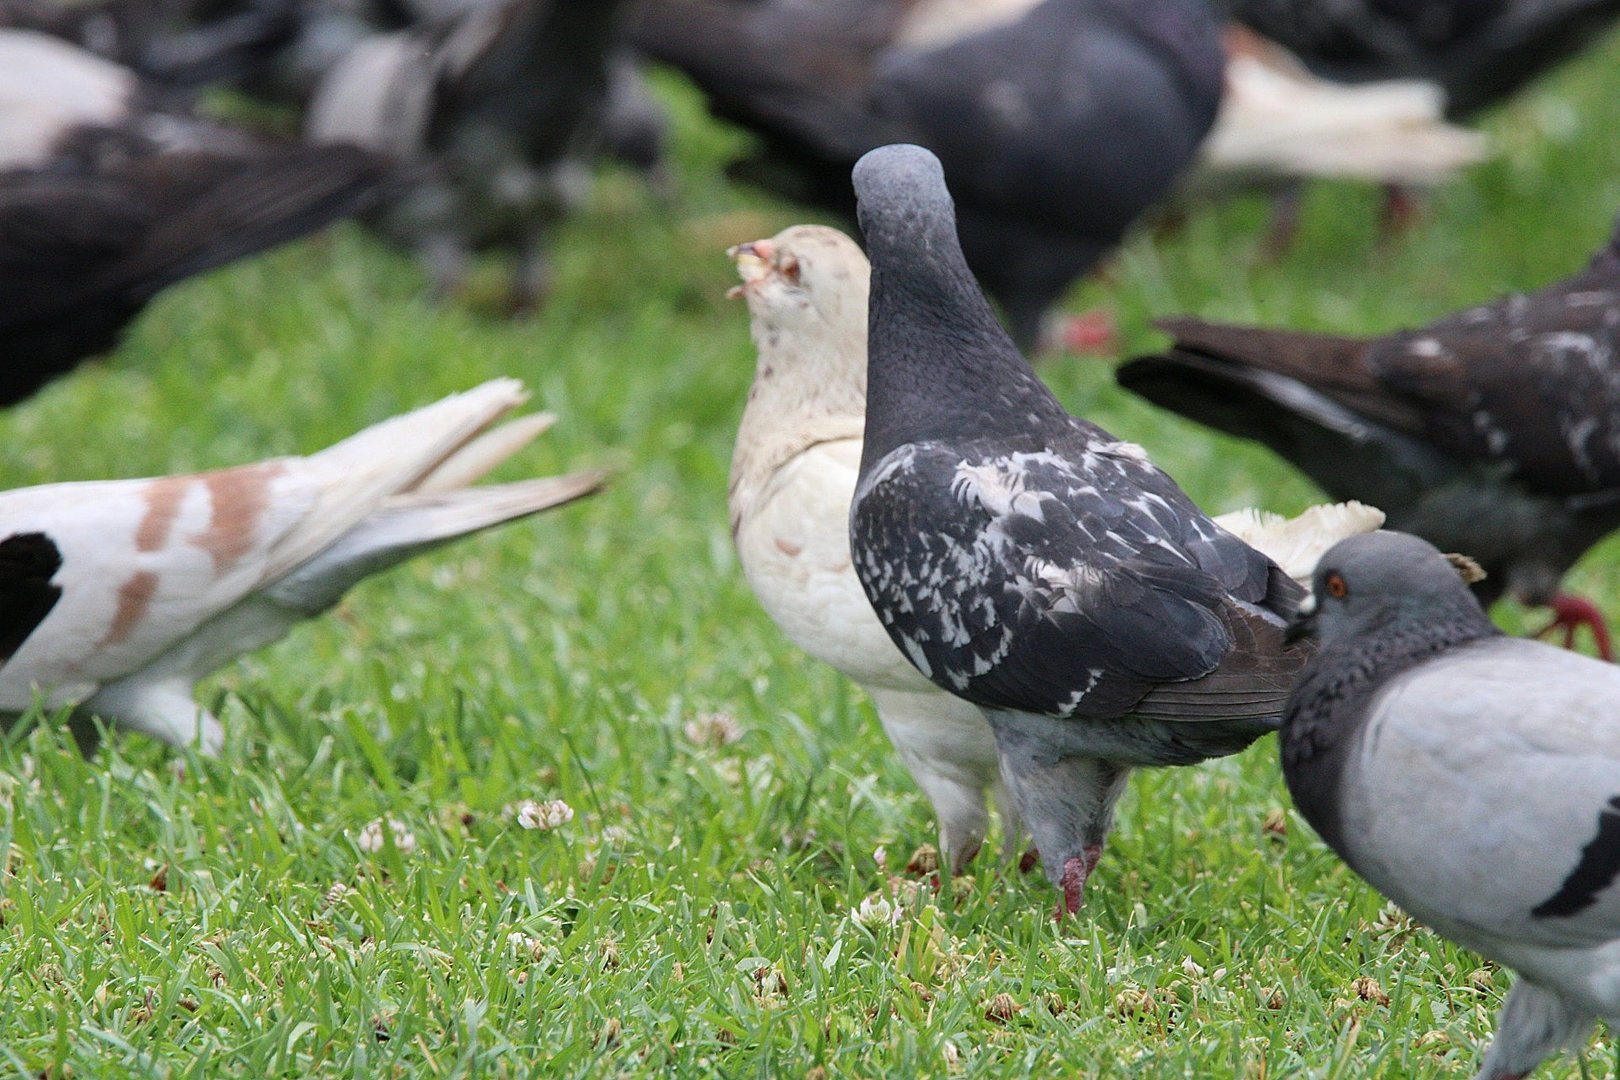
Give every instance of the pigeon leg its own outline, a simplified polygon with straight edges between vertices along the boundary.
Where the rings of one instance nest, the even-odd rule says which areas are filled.
[[[520,245],[513,265],[509,288],[508,309],[512,316],[527,315],[539,309],[551,291],[553,280],[551,265],[539,237],[530,237]]]
[[[1266,229],[1258,247],[1259,257],[1262,262],[1269,264],[1279,260],[1290,251],[1297,237],[1302,213],[1303,183],[1291,183],[1272,196]]]
[[[1554,613],[1553,620],[1534,634],[1536,638],[1544,638],[1557,631],[1562,631],[1564,648],[1572,648],[1577,630],[1584,626],[1591,630],[1598,654],[1604,660],[1610,662],[1614,660],[1611,637],[1602,613],[1590,600],[1564,593],[1556,594],[1548,605]]]
[[[1522,1080],[1541,1062],[1561,1049],[1573,1047],[1584,1040],[1593,1023],[1593,1018],[1546,990],[1522,978],[1510,990],[1482,1068],[1474,1080]]]
[[[1096,865],[1113,818],[1115,804],[1125,788],[1130,766],[1097,758],[1067,755],[1042,736],[1042,727],[1061,722],[1017,713],[986,710],[1001,753],[1003,776],[1032,835],[1050,882],[1063,893],[1063,908],[1071,914],[1079,908],[1085,882]]]
[[[1403,236],[1413,228],[1417,221],[1421,204],[1419,199],[1411,189],[1398,184],[1387,184],[1384,190],[1384,200],[1380,211],[1379,226],[1380,241],[1386,243]]]
[[[143,733],[176,747],[183,747],[195,740],[202,756],[217,757],[224,745],[224,732],[218,720],[195,702],[191,683],[184,681],[151,682],[127,680],[105,685],[82,705],[85,711],[117,722],[120,726]]]

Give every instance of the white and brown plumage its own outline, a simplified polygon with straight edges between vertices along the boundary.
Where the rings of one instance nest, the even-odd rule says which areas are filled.
[[[1018,842],[1020,825],[1001,785],[996,747],[980,709],[937,688],[900,655],[872,610],[850,563],[848,514],[860,464],[865,408],[868,261],[851,239],[822,226],[794,226],[772,238],[734,248],[760,360],[740,426],[731,471],[729,502],[733,535],[745,575],[769,616],[804,651],[850,677],[867,691],[900,758],[934,806],[946,865],[958,871],[978,852],[988,828],[985,793],[995,789],[1008,854]]]
[[[502,378],[367,429],[323,452],[205,473],[148,479],[46,485],[0,493],[0,599],[10,600],[0,612],[0,717],[22,713],[37,703],[51,709],[71,707],[180,746],[197,738],[206,752],[217,752],[224,736],[219,724],[192,699],[193,683],[236,657],[280,639],[298,622],[326,611],[359,580],[416,554],[467,534],[574,500],[599,488],[604,476],[595,471],[481,487],[470,486],[551,425],[552,417],[540,413],[492,427],[528,396],[517,381]]]

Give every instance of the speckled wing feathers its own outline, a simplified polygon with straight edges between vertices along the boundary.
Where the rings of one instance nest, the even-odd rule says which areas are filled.
[[[1174,695],[1154,705],[1153,687],[1212,675],[1232,686],[1232,697],[1264,700],[1275,715],[1287,685],[1268,672],[1255,681],[1234,652],[1234,642],[1256,640],[1252,619],[1280,630],[1281,620],[1269,604],[1289,605],[1298,592],[1264,557],[1218,528],[1132,445],[1097,440],[1078,422],[1060,453],[1029,439],[1027,450],[1008,444],[910,444],[891,453],[858,490],[852,517],[853,550],[869,595],[899,647],[936,683],[984,706],[1059,716],[1112,718],[1136,712],[1139,703],[1181,719],[1229,719],[1232,715]]]

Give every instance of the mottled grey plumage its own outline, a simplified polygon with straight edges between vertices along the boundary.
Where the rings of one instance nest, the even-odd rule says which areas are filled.
[[[993,316],[956,243],[952,207],[937,158],[918,146],[890,146],[866,154],[854,169],[859,215],[872,257],[867,418],[860,479],[850,513],[854,567],[889,634],[918,669],[941,687],[981,706],[995,731],[1006,777],[1051,876],[1072,910],[1106,833],[1127,770],[1134,765],[1185,764],[1236,751],[1275,726],[1286,690],[1304,654],[1283,648],[1281,628],[1302,590],[1262,555],[1218,527],[1141,450],[1066,412],[1035,375]]]
[[[1232,0],[1231,9],[1239,20],[1290,49],[1321,75],[1340,81],[1359,82],[1397,78],[1420,78],[1440,83],[1447,95],[1448,114],[1456,116],[1474,112],[1510,94],[1552,66],[1580,51],[1620,14],[1620,0]]]
[[[1451,565],[1433,546],[1409,534],[1375,533],[1342,541],[1325,554],[1316,570],[1313,607],[1290,632],[1315,636],[1320,646],[1289,699],[1280,737],[1284,775],[1300,811],[1355,871],[1433,929],[1519,972],[1479,1077],[1485,1080],[1520,1078],[1545,1057],[1583,1037],[1593,1018],[1620,1019],[1620,720],[1620,668],[1548,646],[1503,635],[1490,623]]]
[[[649,54],[683,69],[709,95],[713,111],[762,133],[767,150],[748,175],[796,197],[849,210],[848,167],[864,152],[887,143],[912,142],[928,146],[942,159],[960,208],[959,229],[970,267],[1003,307],[1016,341],[1033,346],[1044,314],[1070,283],[1117,243],[1136,216],[1167,193],[1212,124],[1221,93],[1223,64],[1218,25],[1202,0],[1047,0],[1017,19],[940,44],[912,46],[897,41],[908,4],[900,0],[838,0],[810,5],[794,0],[650,0],[639,7],[631,36]]]
[[[1423,328],[1372,339],[1223,325],[1183,317],[1159,324],[1177,340],[1168,355],[1135,359],[1118,369],[1119,383],[1154,402],[1229,433],[1258,439],[1298,466],[1335,498],[1364,500],[1385,510],[1390,527],[1417,534],[1446,550],[1467,550],[1489,573],[1477,590],[1487,605],[1507,591],[1526,604],[1556,606],[1562,626],[1580,622],[1602,629],[1589,605],[1559,595],[1559,579],[1589,548],[1620,525],[1620,233],[1581,271],[1536,293],[1512,296],[1438,320]]]

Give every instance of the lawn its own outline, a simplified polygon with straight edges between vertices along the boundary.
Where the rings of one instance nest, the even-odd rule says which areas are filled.
[[[417,268],[352,226],[172,291],[138,323],[118,353],[0,417],[0,485],[178,472],[318,449],[368,423],[501,373],[522,376],[561,422],[499,477],[609,464],[618,476],[603,496],[426,557],[357,589],[337,612],[222,673],[201,689],[230,731],[223,758],[203,761],[137,737],[117,738],[88,762],[50,724],[27,726],[0,745],[0,1073],[24,1076],[930,1076],[1421,1077],[1470,1075],[1510,977],[1413,925],[1347,872],[1291,809],[1269,739],[1234,760],[1136,777],[1081,917],[1055,926],[1049,885],[983,860],[942,896],[904,868],[934,825],[859,692],[791,648],[752,600],[730,547],[724,501],[730,444],[755,359],[724,248],[812,216],[723,183],[719,168],[745,137],[705,121],[689,92],[666,81],[678,109],[679,194],[660,206],[628,175],[606,173],[592,207],[557,238],[558,290],[542,316],[514,324],[428,303]],[[1147,320],[1174,311],[1360,332],[1409,325],[1510,289],[1535,287],[1582,264],[1620,206],[1620,37],[1483,121],[1500,155],[1434,197],[1414,232],[1380,246],[1372,191],[1323,183],[1310,190],[1299,244],[1279,263],[1259,265],[1260,199],[1194,207],[1178,233],[1135,236],[1103,280],[1075,290],[1069,307],[1111,306],[1130,351],[1160,344]],[[1277,458],[1154,411],[1114,389],[1107,362],[1065,357],[1042,369],[1070,408],[1143,445],[1208,509],[1303,509],[1317,493]],[[1570,581],[1620,618],[1620,542],[1585,559]],[[523,828],[512,806],[561,799],[575,814],[554,829]],[[1608,1072],[1616,1045],[1606,1032],[1588,1050],[1591,1069]],[[1537,1075],[1576,1075],[1568,1057]]]

